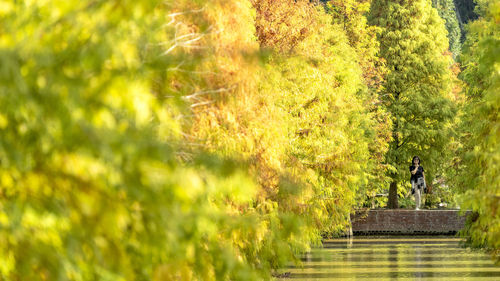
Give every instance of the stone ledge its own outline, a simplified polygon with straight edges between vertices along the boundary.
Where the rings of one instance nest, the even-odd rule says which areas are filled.
[[[393,235],[428,234],[453,234],[464,228],[466,217],[471,213],[467,210],[465,215],[460,215],[461,210],[420,210],[394,209],[382,209],[380,210],[359,210],[355,215],[351,216],[353,234],[362,235],[372,235],[389,234]]]

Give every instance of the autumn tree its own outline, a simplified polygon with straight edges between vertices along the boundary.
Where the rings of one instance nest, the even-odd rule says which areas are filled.
[[[350,43],[345,31],[322,4],[317,5],[306,1],[276,1],[263,0],[254,2],[257,12],[256,22],[259,41],[271,54],[265,75],[267,79],[262,85],[262,90],[269,94],[279,96],[277,103],[283,111],[284,124],[289,141],[284,165],[296,177],[304,182],[308,188],[303,192],[301,204],[317,231],[332,234],[342,231],[349,224],[349,215],[354,207],[365,199],[357,200],[358,194],[363,194],[376,165],[370,154],[370,149],[379,138],[377,137],[375,116],[368,108],[367,80],[364,79],[359,57],[354,47]]]

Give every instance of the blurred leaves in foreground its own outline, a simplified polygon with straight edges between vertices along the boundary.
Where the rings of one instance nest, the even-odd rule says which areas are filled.
[[[293,218],[284,217],[278,228],[279,214],[264,214],[251,206],[258,186],[246,171],[246,164],[229,160],[199,151],[189,162],[180,161],[185,145],[182,137],[186,108],[183,104],[184,89],[177,89],[175,85],[166,85],[169,70],[188,60],[191,67],[201,60],[181,52],[168,52],[173,44],[188,48],[191,37],[177,38],[180,26],[169,24],[176,16],[176,7],[189,6],[190,2],[128,1],[19,1],[1,3],[0,60],[0,166],[0,280],[188,280],[257,279],[270,273],[265,258],[257,255],[262,244],[252,242],[279,238],[284,241],[296,232]]]

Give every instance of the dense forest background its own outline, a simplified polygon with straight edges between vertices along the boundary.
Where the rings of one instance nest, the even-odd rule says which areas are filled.
[[[420,155],[432,193],[425,196],[425,208],[449,207],[473,210],[474,215],[462,233],[470,246],[483,248],[500,262],[500,2],[492,0],[339,0],[325,1],[285,0],[67,1],[0,1],[0,280],[269,280],[274,270],[291,261],[299,262],[299,254],[321,243],[321,238],[343,235],[350,225],[350,214],[362,208],[413,208],[408,169],[412,156]]]

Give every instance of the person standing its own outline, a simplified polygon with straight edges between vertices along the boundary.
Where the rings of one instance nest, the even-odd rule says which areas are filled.
[[[412,160],[412,164],[409,168],[411,173],[411,179],[410,179],[412,187],[412,193],[415,196],[416,210],[420,210],[420,206],[421,196],[424,191],[425,186],[426,188],[425,179],[424,169],[421,165],[421,162],[419,157],[418,156],[414,156]]]

